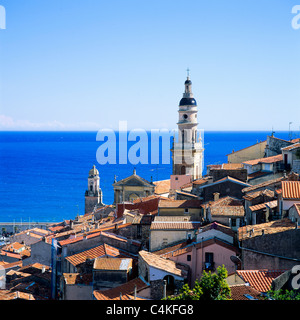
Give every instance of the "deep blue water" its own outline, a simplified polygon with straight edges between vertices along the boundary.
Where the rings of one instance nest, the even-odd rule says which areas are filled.
[[[110,205],[113,201],[113,190],[112,185],[115,174],[119,180],[132,174],[134,166],[137,169],[137,174],[150,181],[151,177],[155,180],[168,179],[172,171],[171,159],[169,164],[138,164],[111,164],[101,165],[97,162],[96,153],[102,142],[96,141],[96,132],[0,132],[0,222],[14,221],[18,222],[23,221],[61,221],[65,219],[73,219],[77,213],[84,214],[84,194],[87,187],[87,176],[94,163],[100,172],[100,183],[103,193],[103,202]],[[203,139],[205,151],[204,156],[204,165],[223,163],[227,162],[226,154],[230,154],[233,149],[238,150],[266,139],[270,132],[212,132],[205,132]],[[288,132],[276,132],[276,137],[288,140]],[[150,157],[150,142],[148,148]],[[115,148],[118,150],[118,143]]]

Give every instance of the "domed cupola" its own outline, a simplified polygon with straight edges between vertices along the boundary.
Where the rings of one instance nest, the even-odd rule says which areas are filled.
[[[197,106],[197,103],[193,96],[192,89],[192,82],[189,77],[189,74],[187,75],[187,79],[184,84],[185,86],[185,91],[183,95],[183,97],[180,101],[179,106],[186,106],[190,105],[193,106]],[[188,71],[189,72],[189,68]]]

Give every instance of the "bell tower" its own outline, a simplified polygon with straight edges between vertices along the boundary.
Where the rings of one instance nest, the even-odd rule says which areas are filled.
[[[100,188],[100,181],[99,172],[94,165],[92,169],[89,171],[88,182],[88,188],[85,193],[85,213],[92,212],[95,208],[96,207],[101,207],[105,205],[102,202],[102,191]]]
[[[202,177],[203,165],[203,150],[201,136],[197,129],[198,125],[197,115],[198,113],[197,104],[192,92],[192,83],[189,76],[189,68],[188,70],[187,79],[184,84],[185,90],[182,98],[179,103],[179,108],[178,112],[179,118],[177,123],[178,127],[178,141],[174,141],[172,149],[173,169],[173,175],[186,175],[190,176],[192,180],[198,179]]]

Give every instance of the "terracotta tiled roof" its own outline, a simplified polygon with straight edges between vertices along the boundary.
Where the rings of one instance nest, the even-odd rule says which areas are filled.
[[[286,271],[287,270],[270,270],[264,269],[266,270],[237,270],[237,273],[244,281],[249,283],[251,287],[255,289],[260,292],[266,292],[270,290],[271,288],[272,281]]]
[[[266,187],[274,184],[275,185],[280,183],[280,182],[289,179],[286,177],[280,177],[278,178],[266,181],[260,184],[255,185],[247,187],[241,190],[245,193],[256,190],[257,189]]]
[[[2,268],[6,269],[6,270],[17,266],[20,267],[22,267],[23,262],[21,261],[15,261],[17,262],[7,263],[5,261],[2,265],[2,263],[0,264]]]
[[[261,236],[264,231],[264,234],[270,234],[283,232],[291,229],[295,229],[295,223],[293,223],[290,219],[286,218],[285,219],[277,220],[265,223],[260,223],[262,224],[244,226],[239,228],[238,231],[238,235],[239,241],[243,240],[257,236]]]
[[[1,249],[0,256],[5,256],[13,258],[20,259],[22,258],[20,254],[19,253],[9,252],[2,250]]]
[[[212,216],[244,216],[244,208],[241,201],[235,198],[228,196],[219,199],[215,201],[210,201],[207,203],[202,205],[202,207],[209,208],[210,211]]]
[[[65,282],[67,285],[84,284],[88,285],[92,284],[93,280],[93,276],[92,274],[88,274],[70,273],[63,273],[63,275]]]
[[[199,200],[173,200],[171,201],[160,201],[159,204],[159,208],[200,208],[201,201]]]
[[[222,170],[220,169],[229,170],[234,170],[243,169],[243,164],[241,163],[223,163],[225,164],[217,165],[208,165],[207,167],[211,170]]]
[[[250,174],[248,174],[248,181],[249,181],[256,178],[269,175],[273,173],[269,172],[263,171],[257,171],[255,172],[254,172]]]
[[[170,179],[166,180],[157,181],[153,182],[155,186],[155,194],[162,194],[169,193],[170,187]]]
[[[160,270],[166,271],[166,272],[174,274],[181,277],[185,277],[186,273],[182,270],[178,268],[177,267],[175,262],[171,260],[168,260],[149,252],[142,250],[138,253],[141,257],[148,265]]]
[[[260,300],[264,299],[261,296],[261,292],[255,289],[250,286],[242,284],[237,284],[239,285],[234,285],[230,286],[231,294],[231,299],[234,300],[251,300],[250,296],[251,297],[256,300]]]
[[[282,184],[282,198],[285,199],[289,199],[300,200],[300,181],[283,181]]]
[[[243,164],[250,165],[256,165],[260,163],[266,163],[266,164],[278,162],[283,160],[283,155],[281,154],[278,155],[264,158],[262,158],[246,161],[244,161]]]
[[[79,253],[66,257],[66,260],[70,262],[72,265],[76,266],[81,264],[85,262],[87,258],[92,259],[92,260],[96,258],[105,256],[120,257],[133,257],[133,255],[126,252],[120,249],[114,247],[107,244],[103,244],[94,248],[89,249]]]
[[[180,250],[185,249],[189,243],[185,240],[175,245],[169,246],[164,248],[160,250],[154,251],[152,253],[157,255],[162,256],[166,254],[170,254],[168,253],[173,252]]]
[[[25,300],[35,300],[34,296],[31,294],[18,291],[15,291],[13,292],[9,290],[0,290],[0,300],[14,300],[18,299]]]
[[[140,214],[148,214],[157,212],[159,202],[164,200],[169,201],[169,199],[168,198],[156,195],[152,195],[152,196],[134,200],[133,203],[125,203],[117,204],[117,208],[116,210],[118,218],[122,216],[125,209],[132,210],[138,210]]]
[[[225,163],[222,165],[222,169],[229,170],[243,169],[243,164],[241,163]]]
[[[249,208],[252,212],[260,210],[266,208],[268,206],[269,208],[273,208],[277,207],[277,200],[273,200],[273,201],[263,203],[251,206]]]
[[[132,259],[124,258],[96,258],[94,262],[93,269],[96,270],[118,270],[125,271],[129,270],[132,266]]]
[[[207,183],[208,181],[208,179],[206,178],[202,178],[197,180],[196,180],[191,183],[194,185],[203,185]]]
[[[194,230],[200,227],[201,226],[201,222],[190,221],[186,222],[180,221],[167,222],[169,221],[161,222],[157,222],[153,221],[151,225],[150,230]]]
[[[144,281],[140,278],[136,278],[136,279],[131,280],[117,287],[111,289],[98,291],[98,290],[93,291],[94,297],[98,300],[119,300],[120,298],[120,293],[122,294],[122,298],[125,295],[133,295],[135,286],[136,286],[137,290],[137,294],[140,291],[149,287],[149,285]]]
[[[259,197],[260,196],[266,196],[270,198],[273,198],[275,196],[275,192],[271,190],[267,189],[263,189],[265,190],[261,190],[247,193],[243,198],[249,201]]]
[[[287,151],[295,149],[300,148],[300,143],[296,143],[294,144],[283,148],[280,150]]]
[[[235,236],[235,232],[229,227],[221,224],[217,222],[213,222],[200,228],[199,229],[199,233],[214,229],[217,230],[218,230],[228,235],[233,237]]]

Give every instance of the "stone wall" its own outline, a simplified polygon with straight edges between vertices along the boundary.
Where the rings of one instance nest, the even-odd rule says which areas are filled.
[[[203,198],[203,202],[212,201],[214,200],[214,195],[212,195],[216,192],[220,194],[219,197],[231,196],[240,199],[242,199],[243,196],[242,189],[246,188],[246,186],[241,184],[235,183],[228,180],[224,182],[210,185],[205,186],[207,187],[199,188],[194,188],[193,190],[193,194],[195,194]]]
[[[288,269],[297,264],[300,264],[300,247],[296,244],[300,243],[300,229],[292,229],[287,231],[283,232],[258,236],[242,241],[241,247],[245,248],[242,251],[244,265],[244,269]]]
[[[224,169],[210,169],[210,174],[213,178],[213,182],[214,182],[228,176],[239,180],[245,182],[247,181],[247,169],[238,169],[234,170]]]
[[[267,143],[265,151],[266,151],[266,157],[273,156],[277,155],[282,153],[281,148],[283,148],[287,146],[292,145],[292,143],[288,141],[280,139],[270,136],[268,136],[267,139]]]
[[[300,160],[294,160],[293,163],[292,169],[295,173],[300,174]]]

